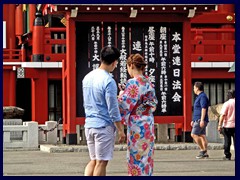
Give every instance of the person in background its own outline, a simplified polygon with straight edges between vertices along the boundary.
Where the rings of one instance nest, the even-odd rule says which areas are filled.
[[[194,103],[193,115],[193,119],[191,122],[192,129],[191,134],[191,136],[198,146],[199,146],[200,150],[198,157],[197,155],[196,158],[199,159],[204,158],[208,158],[209,156],[207,152],[208,142],[206,136],[206,128],[209,121],[208,116],[208,114],[209,100],[207,96],[203,91],[203,86],[202,82],[195,82],[194,85],[193,90],[194,92],[197,96]]]
[[[120,111],[122,118],[123,123],[127,126],[127,151],[128,173],[129,176],[151,176],[153,173],[153,166],[154,144],[154,118],[153,113],[156,109],[157,103],[158,103],[153,85],[147,77],[143,75],[145,70],[146,64],[143,58],[140,54],[131,54],[127,60],[127,69],[131,79],[128,80],[124,91],[120,85],[119,87],[120,91],[118,99]]]
[[[118,107],[117,92],[117,86],[115,81],[110,74],[116,67],[118,63],[118,58],[120,57],[120,53],[118,49],[114,47],[104,47],[101,51],[101,64],[99,68],[92,71],[85,76],[82,82],[83,94],[83,102],[86,117],[85,122],[85,132],[89,154],[91,160],[87,165],[85,169],[84,176],[106,176],[106,168],[109,160],[113,159],[113,154],[116,134],[115,132],[117,127],[119,140],[119,144],[125,140],[125,135],[122,126],[120,112]]]
[[[220,113],[219,123],[218,127],[218,131],[223,133],[224,139],[224,152],[225,156],[222,158],[225,160],[231,160],[232,153],[231,155],[230,148],[232,143],[232,139],[230,138],[233,138],[234,146],[235,148],[235,90],[228,90],[227,95],[228,100],[224,103]]]

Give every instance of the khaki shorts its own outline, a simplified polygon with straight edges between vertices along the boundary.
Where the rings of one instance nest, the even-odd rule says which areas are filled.
[[[85,128],[85,134],[87,142],[89,153],[90,159],[93,160],[103,160],[107,161],[112,159],[113,158],[113,154],[115,141],[116,132],[116,128],[111,126],[105,126],[107,127],[97,128]]]

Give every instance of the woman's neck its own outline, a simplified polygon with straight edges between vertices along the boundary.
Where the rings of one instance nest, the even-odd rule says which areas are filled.
[[[134,71],[133,73],[133,77],[136,77],[144,75],[143,74],[143,72],[141,71]]]

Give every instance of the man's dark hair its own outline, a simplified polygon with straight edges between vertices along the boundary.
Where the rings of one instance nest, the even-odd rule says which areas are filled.
[[[102,48],[101,53],[101,61],[105,64],[110,65],[112,63],[120,57],[120,53],[119,49],[118,49],[113,46],[109,47],[110,46],[106,46]]]
[[[228,90],[227,94],[227,98],[230,99],[235,98],[235,90],[230,90],[232,89]]]
[[[204,90],[203,85],[203,83],[201,82],[195,82],[194,85],[195,86],[201,91],[203,91]]]

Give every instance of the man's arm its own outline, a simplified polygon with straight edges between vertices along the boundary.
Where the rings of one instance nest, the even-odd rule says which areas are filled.
[[[223,120],[225,119],[225,115],[223,114],[221,114],[219,118],[218,129],[219,133],[220,132],[222,128]]]
[[[204,127],[204,121],[206,114],[206,110],[207,112],[206,108],[202,108],[201,113],[200,127]]]

